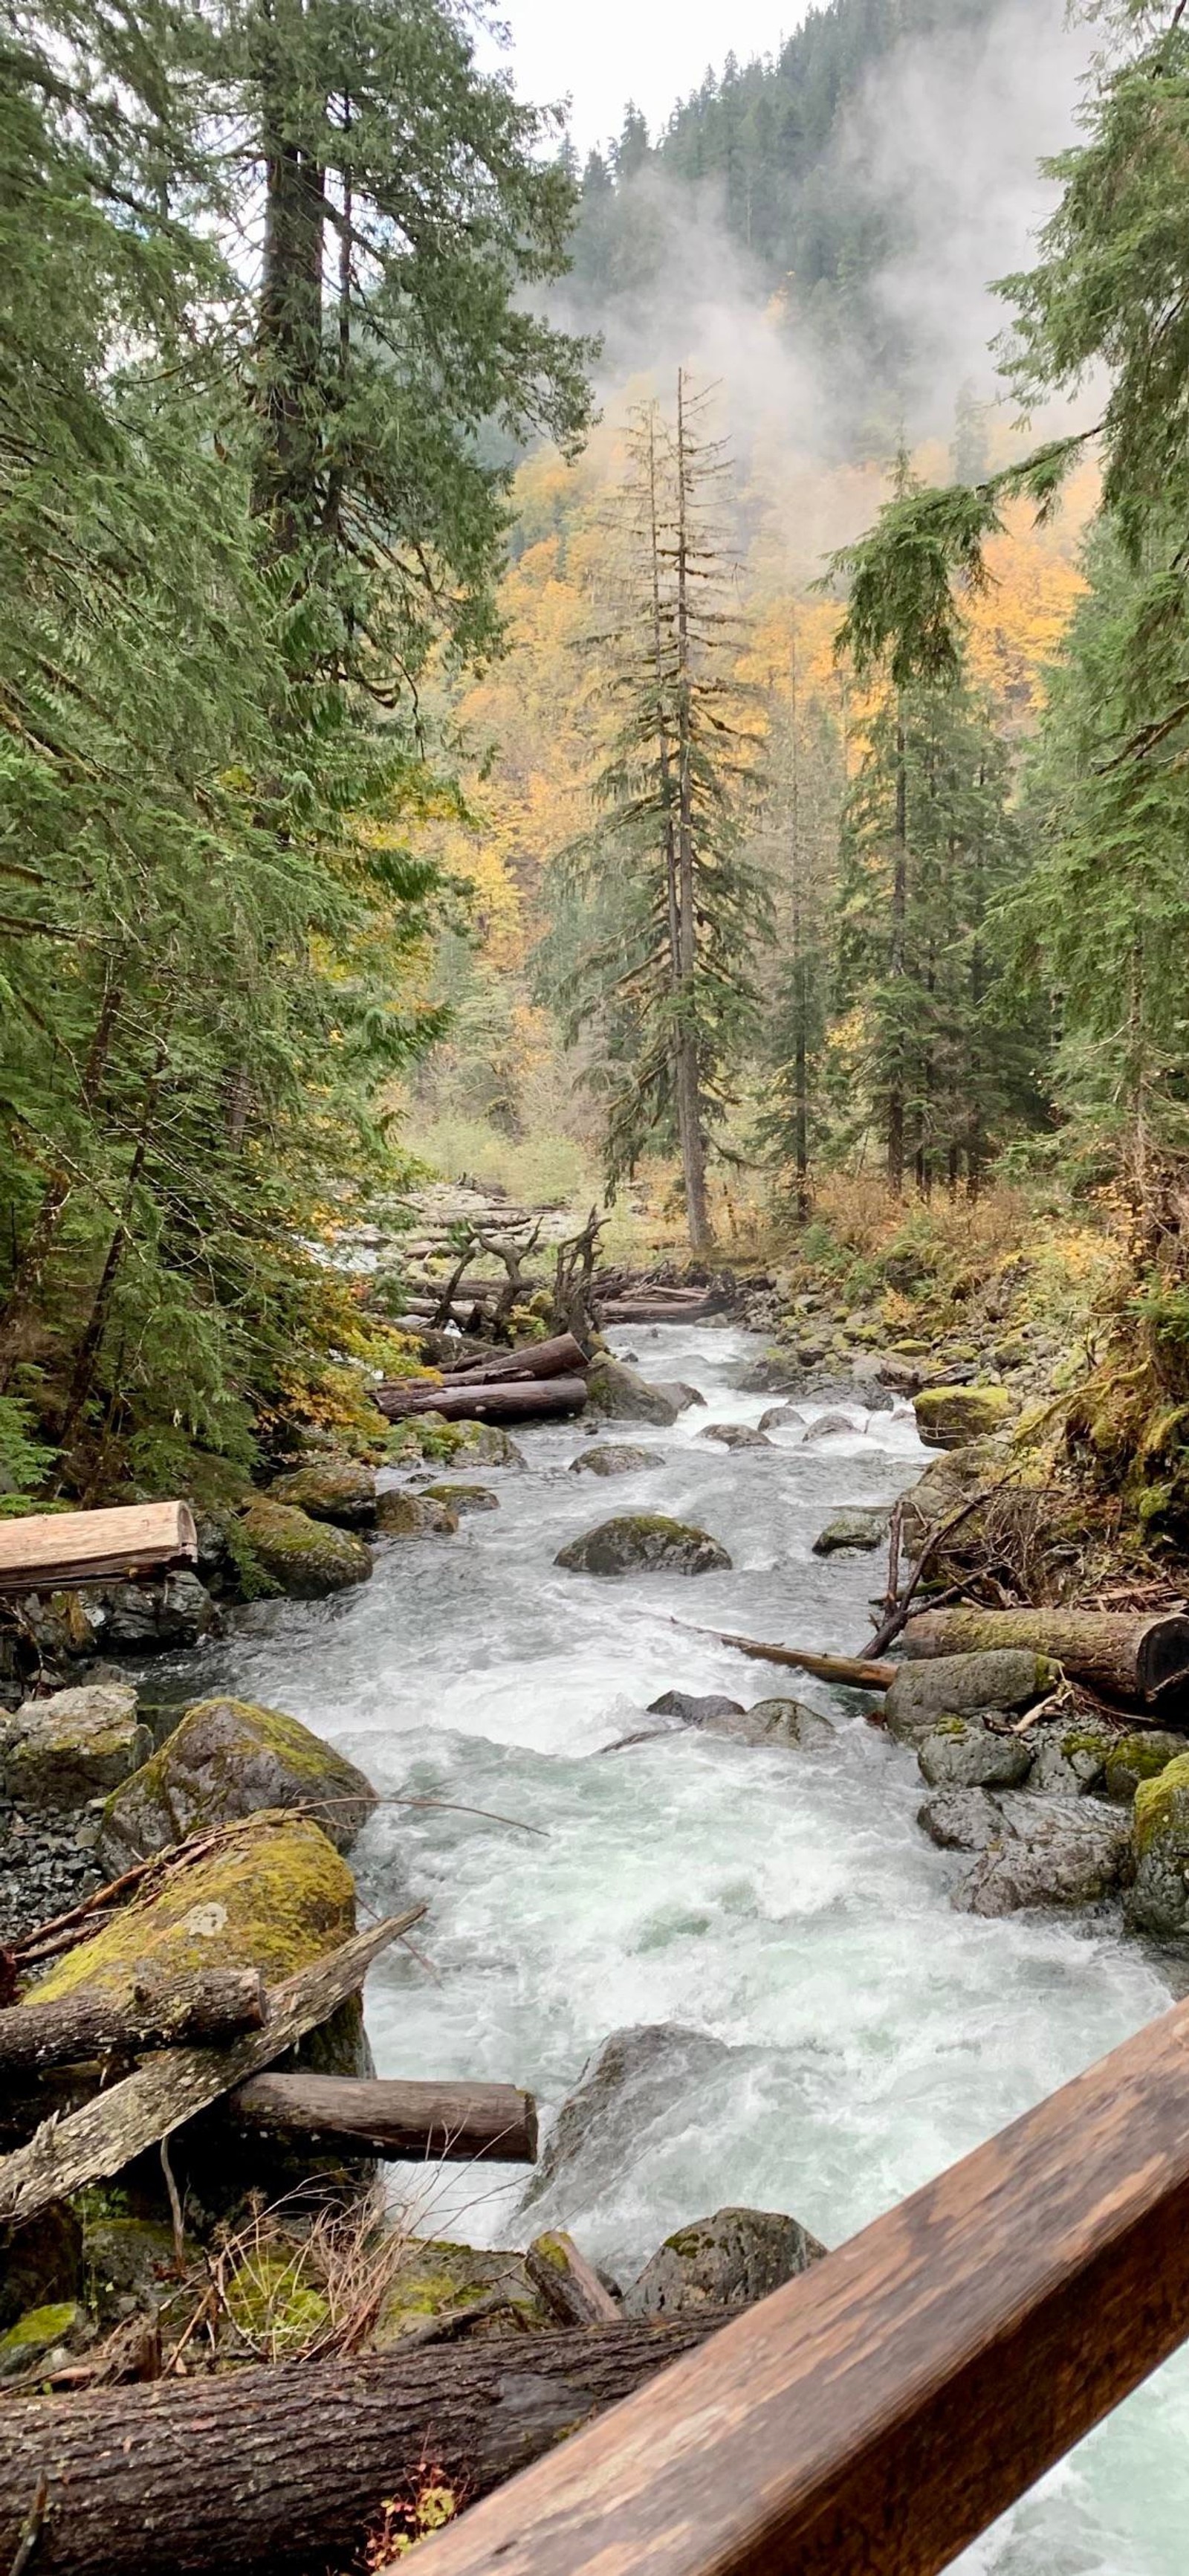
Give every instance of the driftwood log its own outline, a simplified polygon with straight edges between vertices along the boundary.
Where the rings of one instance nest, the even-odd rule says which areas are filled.
[[[567,2231],[549,2231],[535,2238],[526,2249],[525,2266],[529,2278],[546,2308],[563,2325],[585,2327],[618,2322],[620,2314],[618,2304]]]
[[[713,1631],[673,1617],[671,1624],[734,1649],[749,1658],[807,1672],[812,1676],[844,1686],[886,1693],[895,1679],[897,1668],[894,1663],[841,1657],[765,1642],[730,1632]]]
[[[588,1356],[575,1336],[567,1331],[550,1339],[519,1346],[505,1353],[473,1360],[447,1373],[450,1385],[481,1379],[486,1385],[519,1378],[545,1379],[582,1373],[588,1365]]]
[[[1141,1615],[1053,1608],[989,1610],[954,1608],[925,1612],[911,1619],[903,1631],[902,1648],[911,1659],[1011,1647],[1034,1650],[1062,1664],[1067,1674],[1118,1700],[1148,1707],[1183,1688],[1189,1702],[1189,1616],[1171,1613]]]
[[[171,1502],[93,1511],[32,1515],[0,1523],[0,1597],[157,1572],[197,1562],[198,1549],[194,1517],[186,1502]]]
[[[386,2498],[415,2494],[431,2470],[468,2501],[482,2495],[711,2334],[724,2314],[710,2309],[672,2321],[623,2323],[591,2332],[501,2336],[453,2350],[439,2347],[350,2360],[242,2369],[223,2377],[21,2401],[0,2414],[0,2564],[8,2567],[43,2477],[45,2496],[37,2537],[34,2576],[237,2576],[245,2568],[267,2568],[272,2576],[351,2562]]]
[[[360,1985],[373,1959],[424,1915],[423,1904],[363,1932],[270,1992],[268,2026],[239,2038],[224,2050],[193,2048],[164,2050],[137,2071],[61,2119],[49,2118],[27,2143],[0,2160],[0,2222],[23,2221],[92,2181],[106,2179],[271,2062],[322,2021]]]
[[[260,2031],[266,2024],[268,2005],[262,1978],[256,1969],[208,1971],[165,1983],[144,1979],[129,2005],[120,2005],[87,1988],[56,2002],[22,2004],[0,2012],[0,2071],[6,2074],[72,2064],[94,2057],[190,2043],[222,2043],[245,2031]]]
[[[694,1297],[661,1299],[642,1295],[610,1299],[603,1302],[600,1308],[602,1320],[609,1325],[696,1321],[716,1310],[717,1301],[707,1294]]]
[[[227,2116],[239,2126],[290,2137],[301,2136],[325,2148],[361,2150],[388,2159],[427,2157],[450,2161],[534,2162],[537,2154],[537,2114],[533,2096],[506,2084],[364,2080],[299,2073],[261,2075],[240,2086],[227,2104]]]
[[[563,1417],[580,1411],[588,1400],[585,1377],[565,1376],[548,1379],[445,1383],[411,1396],[401,1381],[378,1385],[374,1390],[375,1401],[389,1420],[399,1421],[431,1410],[448,1420],[515,1421]]]

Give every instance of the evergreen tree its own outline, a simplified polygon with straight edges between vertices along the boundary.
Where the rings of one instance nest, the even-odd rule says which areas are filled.
[[[766,1009],[761,1058],[767,1078],[757,1133],[781,1172],[789,1174],[796,1213],[804,1220],[810,1209],[812,1160],[826,1133],[825,1062],[835,980],[837,858],[844,765],[838,726],[829,708],[801,685],[796,636],[781,690],[770,688],[765,753],[765,793],[753,849],[770,882],[774,914],[773,974]]]

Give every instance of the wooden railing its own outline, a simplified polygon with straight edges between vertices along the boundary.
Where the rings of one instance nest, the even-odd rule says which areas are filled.
[[[1178,2007],[689,2356],[463,2516],[429,2546],[435,2576],[760,2576],[933,2576],[1189,2336],[1189,2003]]]

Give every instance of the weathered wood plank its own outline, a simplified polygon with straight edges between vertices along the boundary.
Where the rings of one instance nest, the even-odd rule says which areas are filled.
[[[934,2576],[1189,2335],[1189,2004],[1181,2005],[757,2308],[434,2540],[436,2576],[627,2576]]]
[[[228,2117],[245,2127],[291,2136],[298,2134],[335,2147],[354,2146],[391,2159],[429,2157],[452,2161],[534,2162],[537,2154],[537,2115],[533,2096],[508,2084],[355,2079],[299,2073],[260,2075],[237,2089],[227,2106]]]
[[[427,1908],[421,1905],[366,1930],[270,1992],[268,2024],[221,2051],[199,2048],[167,2050],[118,2084],[60,2120],[48,2119],[26,2144],[0,2160],[0,2222],[24,2220],[91,2181],[110,2178],[133,2159],[266,2066],[329,2015],[346,1996],[357,1990],[374,1958],[422,1917]]]
[[[194,1519],[188,1503],[177,1501],[85,1512],[32,1515],[0,1523],[0,1596],[152,1573],[196,1563],[198,1551]]]

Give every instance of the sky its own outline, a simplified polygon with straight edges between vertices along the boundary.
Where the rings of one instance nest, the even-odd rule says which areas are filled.
[[[571,134],[581,155],[619,131],[625,102],[633,98],[655,132],[677,100],[699,84],[708,63],[720,71],[727,52],[733,49],[741,60],[775,50],[806,14],[806,0],[708,0],[499,0],[498,15],[509,25],[514,39],[510,59],[518,92],[541,103],[572,96]]]

